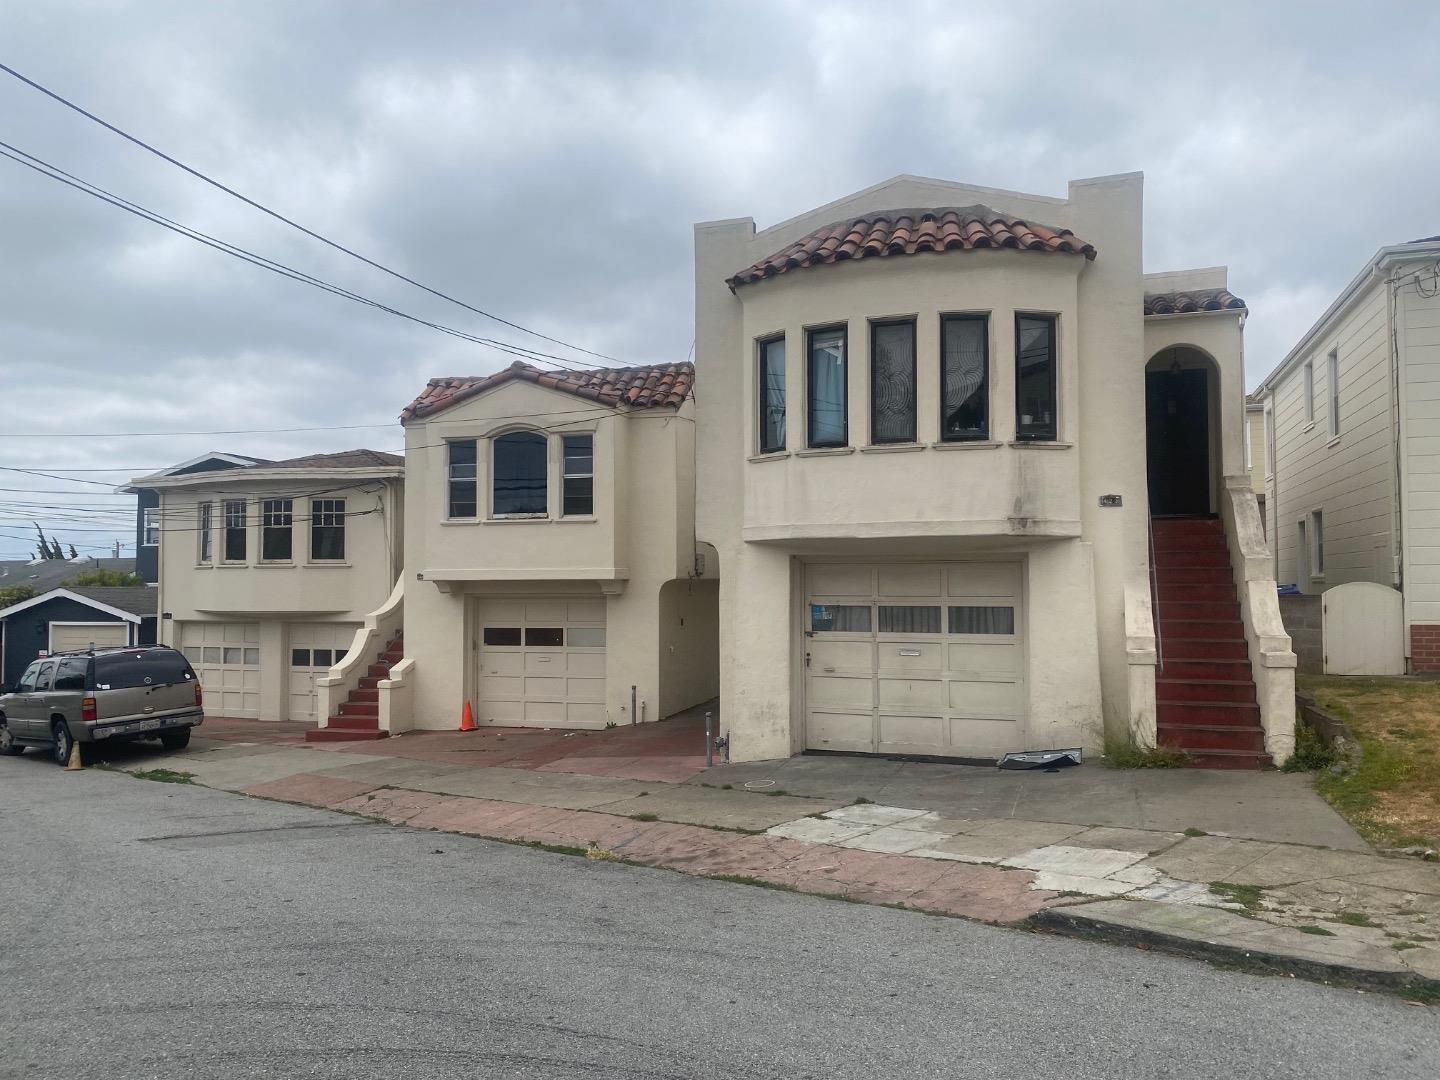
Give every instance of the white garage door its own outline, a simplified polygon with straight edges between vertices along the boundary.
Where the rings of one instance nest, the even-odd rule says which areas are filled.
[[[108,622],[91,624],[49,623],[49,648],[52,653],[88,649],[92,644],[98,647],[124,646],[129,644],[129,624],[125,622]]]
[[[182,650],[196,672],[204,689],[204,708],[209,715],[236,717],[259,717],[261,677],[259,643],[259,624],[252,623],[190,622],[181,625],[178,639]]]
[[[315,681],[344,659],[359,624],[295,624],[289,628],[288,719],[310,721],[317,719],[317,699]]]
[[[1023,638],[1021,592],[1022,571],[1019,563],[890,564],[814,564],[806,567],[806,745],[808,749],[992,759],[1009,750],[1024,749]]]
[[[536,600],[481,600],[478,613],[479,637],[476,719],[479,724],[534,726],[603,726],[605,719],[605,600],[575,598]]]

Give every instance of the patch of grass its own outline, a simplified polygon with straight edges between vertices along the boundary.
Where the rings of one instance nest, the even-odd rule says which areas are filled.
[[[1343,719],[1360,747],[1354,768],[1340,774],[1323,769],[1317,777],[1316,788],[1367,839],[1381,847],[1420,845],[1440,848],[1440,683],[1401,679],[1308,676],[1298,680],[1323,709]]]
[[[184,784],[193,784],[194,774],[186,772],[162,768],[147,770],[137,770],[129,774],[140,779],[163,783]]]
[[[1189,827],[1183,830],[1183,835],[1192,838],[1210,835],[1204,830],[1193,827]]]
[[[859,796],[854,799],[851,805],[865,805],[872,804],[873,800],[863,796]]]
[[[786,892],[800,892],[795,887],[748,875],[726,874],[707,875],[710,879]]]
[[[1317,925],[1305,925],[1297,928],[1302,933],[1318,936],[1327,936],[1332,937],[1336,936],[1333,932]]]
[[[733,790],[733,785],[728,783],[721,786],[720,790]]]
[[[1253,911],[1259,908],[1264,895],[1264,888],[1252,885],[1218,881],[1210,883],[1209,888],[1211,893],[1223,899],[1239,905],[1246,911]]]
[[[629,816],[632,820],[644,822],[652,822],[660,820],[655,813],[646,812],[630,815]]]
[[[776,796],[787,796],[791,793],[784,789],[774,789],[763,792],[764,795],[775,797]]]
[[[586,859],[593,861],[622,862],[623,860],[621,856],[615,852],[608,849],[604,849],[592,844],[589,848],[584,850],[584,855]]]
[[[1405,941],[1396,942],[1391,945],[1391,949],[1398,951],[1420,948],[1421,946],[1417,943]]]
[[[574,846],[549,844],[541,841],[501,841],[546,852],[576,856],[584,856],[588,853],[586,849]]]
[[[1286,772],[1318,772],[1329,768],[1337,762],[1338,756],[1334,748],[1323,741],[1311,727],[1298,719],[1295,730],[1296,740],[1294,753],[1281,769]]]
[[[1333,921],[1342,924],[1359,927],[1375,927],[1379,926],[1366,914],[1361,912],[1343,911],[1334,916]]]
[[[1120,769],[1167,769],[1183,767],[1186,759],[1184,754],[1166,747],[1140,748],[1127,740],[1109,739],[1105,743],[1104,762],[1108,767]]]

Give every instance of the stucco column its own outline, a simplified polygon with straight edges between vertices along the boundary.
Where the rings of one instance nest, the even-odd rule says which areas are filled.
[[[1044,749],[1078,746],[1097,752],[1103,745],[1104,722],[1101,707],[1100,650],[1097,627],[1092,544],[1077,539],[1036,545],[1028,555],[1027,627],[1031,713],[1029,718],[1027,748]]]
[[[722,663],[722,722],[731,739],[731,760],[744,761],[789,757],[794,751],[792,719],[792,662],[791,558],[786,552],[753,544],[741,544],[727,566],[722,559],[721,575],[722,609],[720,644]],[[744,656],[744,664],[736,663],[736,656]]]
[[[288,685],[289,681],[288,626],[279,620],[262,620],[259,624],[259,643],[261,667],[261,678],[259,711],[261,719],[278,721],[288,719]]]

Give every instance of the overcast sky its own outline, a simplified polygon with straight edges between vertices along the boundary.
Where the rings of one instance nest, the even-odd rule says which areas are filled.
[[[1229,264],[1231,285],[1253,311],[1246,331],[1249,385],[1257,383],[1379,246],[1440,232],[1440,95],[1433,78],[1440,11],[1436,4],[921,3],[453,2],[40,3],[0,0],[0,60],[177,157],[315,229],[506,319],[631,363],[684,360],[692,344],[692,222],[749,215],[762,227],[902,172],[1063,197],[1068,179],[1141,169],[1146,175],[1146,270]],[[243,265],[0,158],[0,466],[35,468],[111,483],[218,448],[271,458],[361,446],[399,449],[398,411],[431,376],[491,372],[512,359]],[[517,342],[527,339],[382,275],[287,229],[0,73],[0,139],[171,218],[430,319]],[[33,505],[134,505],[98,486],[0,473],[0,557],[26,557],[32,515],[82,550],[132,540],[127,522]],[[17,438],[16,433],[195,431],[374,423],[371,430],[158,438]]]

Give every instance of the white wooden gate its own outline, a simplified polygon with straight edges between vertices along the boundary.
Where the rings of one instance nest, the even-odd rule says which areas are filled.
[[[1404,647],[1403,600],[1400,592],[1387,586],[1371,582],[1352,582],[1331,588],[1322,594],[1322,613],[1324,673],[1339,675],[1400,675],[1405,673]]]

